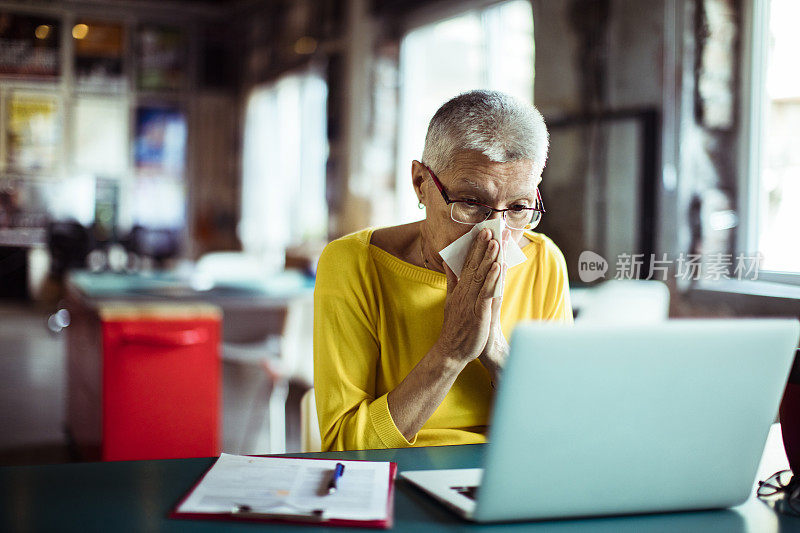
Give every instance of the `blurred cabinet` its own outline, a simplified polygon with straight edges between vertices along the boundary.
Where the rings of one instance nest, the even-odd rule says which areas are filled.
[[[67,330],[68,374],[68,430],[83,459],[126,460],[216,456],[220,450],[220,343],[221,313],[215,306],[199,303],[97,302],[72,294],[67,302],[72,321]]]

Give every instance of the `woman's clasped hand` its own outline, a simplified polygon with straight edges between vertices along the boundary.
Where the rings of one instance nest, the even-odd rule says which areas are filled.
[[[497,284],[502,282],[505,265],[501,261],[501,245],[505,250],[510,234],[509,230],[503,230],[503,244],[492,238],[492,232],[488,228],[481,231],[474,240],[468,252],[460,278],[444,263],[447,279],[447,294],[445,302],[444,319],[438,346],[439,352],[464,364],[479,357],[492,374],[494,367],[502,361],[507,350],[507,342],[500,328],[500,310],[502,297],[493,298]]]

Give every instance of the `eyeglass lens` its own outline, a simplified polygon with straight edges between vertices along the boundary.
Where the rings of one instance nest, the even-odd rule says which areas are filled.
[[[486,207],[464,202],[453,202],[451,205],[451,216],[454,221],[466,224],[476,224],[484,221],[491,215],[492,211]],[[527,229],[529,225],[534,226],[538,223],[541,218],[542,212],[528,209],[519,211],[505,211],[504,213],[507,226],[513,229]]]
[[[792,472],[788,470],[784,470],[774,474],[764,481],[760,481],[757,491],[757,495],[759,499],[780,513],[792,515],[800,515],[800,483],[792,477]]]

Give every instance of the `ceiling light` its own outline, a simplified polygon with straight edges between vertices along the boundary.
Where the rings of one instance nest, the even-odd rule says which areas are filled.
[[[72,36],[76,39],[83,39],[87,36],[89,29],[88,25],[81,23],[75,25],[72,30]]]

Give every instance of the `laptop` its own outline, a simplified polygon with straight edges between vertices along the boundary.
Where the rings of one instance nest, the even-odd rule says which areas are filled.
[[[513,332],[510,353],[494,405],[484,465],[480,469],[407,471],[400,475],[465,518],[479,522],[535,520],[723,508],[743,503],[753,491],[756,472],[770,427],[775,418],[800,336],[800,322],[794,319],[745,319],[737,320],[674,320],[648,325],[585,324],[572,326],[543,323],[521,323]]]

